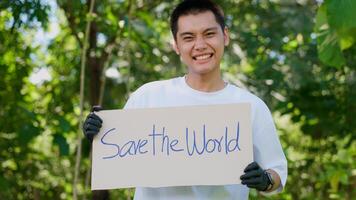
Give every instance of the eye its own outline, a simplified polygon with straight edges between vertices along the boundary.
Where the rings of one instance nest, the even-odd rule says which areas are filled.
[[[192,41],[194,38],[191,36],[185,36],[187,37],[183,37],[183,40],[187,42]]]
[[[213,37],[215,34],[215,32],[208,32],[207,31],[206,36],[211,37]]]

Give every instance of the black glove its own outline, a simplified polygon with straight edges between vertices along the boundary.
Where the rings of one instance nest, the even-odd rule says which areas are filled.
[[[267,174],[256,162],[251,162],[244,170],[245,174],[240,177],[241,180],[241,184],[246,185],[250,188],[254,188],[260,191],[266,191],[271,184],[272,184]]]
[[[92,111],[87,117],[83,125],[83,132],[86,138],[91,142],[92,142],[94,136],[98,134],[103,122],[101,118],[94,113],[94,111],[99,111],[103,109],[99,106],[93,106]]]

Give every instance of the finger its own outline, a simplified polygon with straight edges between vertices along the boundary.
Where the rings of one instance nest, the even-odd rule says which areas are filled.
[[[86,128],[87,133],[89,131],[95,131],[97,134],[99,132],[100,128],[94,125],[88,124]]]
[[[93,131],[89,131],[85,133],[87,134],[85,135],[87,139],[89,139],[91,142],[93,139],[93,138],[96,134],[97,133]]]
[[[247,172],[253,170],[258,170],[256,169],[260,168],[258,164],[255,162],[250,163],[245,169],[244,172]]]
[[[263,174],[263,170],[262,172],[258,170],[252,170],[254,171],[250,171],[246,173],[239,178],[242,180],[244,180],[252,178],[261,176]]]
[[[97,135],[98,132],[93,130],[89,130],[85,133],[88,133],[85,135],[89,136],[93,136]]]
[[[252,188],[254,188],[260,191],[265,191],[268,187],[268,185],[256,184],[248,184],[247,187]]]
[[[247,187],[256,189],[260,188],[260,186],[256,184],[246,184]]]
[[[98,134],[94,131],[87,131],[85,135],[85,137],[91,140]]]
[[[101,122],[102,124],[103,121],[99,116],[94,113],[90,113],[88,116],[88,118],[92,118],[97,120]]]
[[[253,178],[241,181],[241,184],[249,186],[249,187],[252,186],[256,185],[261,184],[262,179],[259,177],[255,177],[257,178]]]
[[[102,122],[99,121],[99,120],[91,118],[89,118],[86,123],[87,124],[89,124],[99,127],[99,128],[102,127]]]

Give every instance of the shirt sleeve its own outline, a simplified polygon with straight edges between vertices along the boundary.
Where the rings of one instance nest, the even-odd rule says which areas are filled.
[[[285,186],[287,178],[287,161],[281,146],[276,130],[271,113],[265,103],[261,99],[255,107],[252,125],[253,134],[253,138],[254,160],[264,169],[271,169],[275,171],[279,176],[281,180],[281,186],[276,190],[272,192],[268,193],[261,193],[267,195],[278,193],[282,191]]]
[[[132,93],[126,103],[123,109],[130,109],[135,107],[135,104],[137,104],[134,96],[134,93]]]
[[[125,105],[123,109],[127,109],[142,108],[143,106],[144,93],[142,88],[144,87],[142,85],[141,87],[137,89],[137,90],[130,94],[130,96]]]

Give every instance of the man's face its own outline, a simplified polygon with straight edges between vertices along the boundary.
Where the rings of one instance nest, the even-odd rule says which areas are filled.
[[[222,58],[224,50],[224,46],[229,44],[229,38],[227,28],[223,31],[217,22],[214,15],[210,10],[202,13],[185,15],[178,18],[178,28],[175,49],[176,53],[180,55],[182,62],[187,65],[189,74],[194,75],[205,75],[209,74],[214,75],[220,75],[220,61]]]

